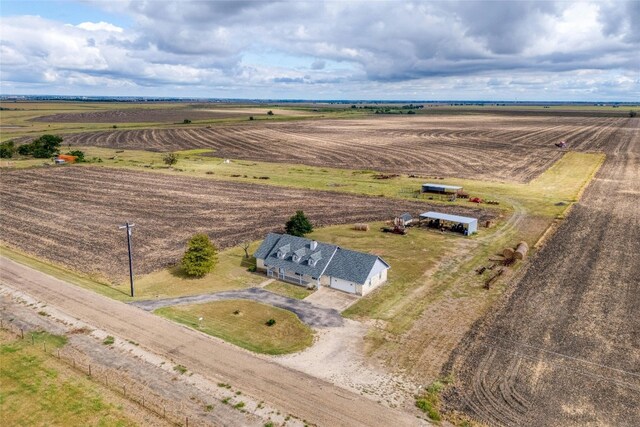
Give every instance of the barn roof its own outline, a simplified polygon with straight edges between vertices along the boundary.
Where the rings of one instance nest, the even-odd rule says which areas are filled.
[[[469,223],[478,222],[476,218],[467,217],[437,212],[430,211],[425,213],[420,214],[420,218],[437,219],[454,222],[466,224],[471,224]]]
[[[458,186],[449,185],[430,183],[426,183],[421,185],[424,187],[439,188],[444,189],[455,190],[459,190],[463,188],[464,187]]]

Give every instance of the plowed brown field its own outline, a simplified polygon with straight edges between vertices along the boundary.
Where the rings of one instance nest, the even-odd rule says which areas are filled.
[[[95,272],[117,279],[128,272],[125,233],[116,227],[127,220],[136,223],[133,240],[136,254],[136,270],[140,273],[147,273],[178,261],[188,238],[196,232],[207,232],[220,248],[230,247],[248,239],[260,239],[269,231],[281,231],[285,222],[297,209],[303,209],[315,226],[389,219],[403,211],[418,213],[430,209],[427,203],[351,195],[342,193],[299,190],[270,186],[196,179],[104,168],[65,167],[56,169],[45,168],[3,172],[0,190],[0,213],[3,223],[2,241],[40,257],[86,272]],[[481,209],[445,207],[449,211],[486,219],[491,216]]]
[[[560,158],[560,152],[553,144],[565,139],[570,149],[601,150],[610,136],[625,119],[615,118],[555,117],[524,117],[476,115],[425,116],[389,116],[347,120],[322,120],[265,124],[261,123],[207,128],[156,129],[95,132],[65,136],[65,144],[159,151],[166,151],[196,148],[212,148],[218,157],[302,164],[355,169],[374,169],[383,171],[523,182],[533,179]]]
[[[630,119],[619,129],[606,149],[607,160],[559,230],[535,257],[519,282],[513,284],[512,293],[476,327],[454,354],[450,368],[456,373],[457,385],[447,396],[449,408],[463,411],[491,425],[526,426],[639,426],[640,422],[640,265],[638,258],[640,246],[640,119]]]
[[[197,109],[181,107],[177,108],[147,108],[99,111],[64,113],[59,113],[41,116],[31,119],[31,121],[50,123],[115,123],[182,123],[184,119],[195,120],[202,120],[221,119],[237,117],[248,117],[251,113],[241,113],[237,111],[211,110]],[[267,108],[262,114],[266,115]]]

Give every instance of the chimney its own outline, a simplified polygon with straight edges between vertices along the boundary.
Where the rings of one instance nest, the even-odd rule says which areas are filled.
[[[317,243],[318,245],[317,240],[316,242],[315,240],[310,242],[310,248],[311,250],[315,250],[317,247]]]

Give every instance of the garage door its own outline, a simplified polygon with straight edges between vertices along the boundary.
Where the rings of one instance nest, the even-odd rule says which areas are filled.
[[[331,277],[330,286],[335,289],[350,293],[355,293],[356,291],[355,286],[353,283],[345,281],[341,279]]]

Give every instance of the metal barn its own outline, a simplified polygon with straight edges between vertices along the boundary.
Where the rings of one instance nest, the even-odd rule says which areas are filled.
[[[476,218],[466,217],[437,212],[430,212],[432,211],[420,214],[420,222],[427,221],[427,226],[438,228],[444,227],[452,231],[459,232],[465,235],[470,235],[476,233],[478,228],[478,221]]]
[[[462,189],[464,187],[459,186],[447,185],[430,183],[422,184],[422,193],[435,193],[454,194]]]

